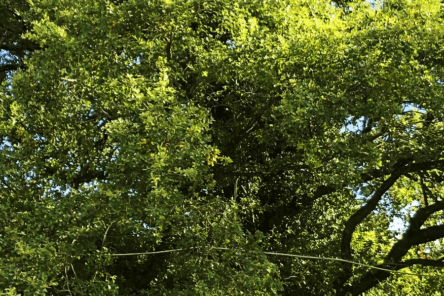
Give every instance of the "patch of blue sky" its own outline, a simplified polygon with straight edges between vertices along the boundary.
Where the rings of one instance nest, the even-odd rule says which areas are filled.
[[[349,132],[358,133],[364,129],[365,119],[364,115],[356,120],[353,116],[349,116],[346,120],[343,127],[340,129],[340,133]],[[389,226],[389,229],[394,232],[395,231],[402,233],[407,229],[408,223],[409,222],[395,216]],[[417,104],[409,103],[403,103],[402,105],[403,107],[402,112],[408,112],[414,110],[419,112],[424,113],[427,111],[423,108],[420,108]],[[415,201],[410,204],[406,206],[401,210],[399,214],[405,216],[410,212],[413,207],[419,206],[419,201]],[[355,199],[365,202],[369,200],[371,196],[365,196],[360,189],[354,191]],[[366,188],[367,184],[365,183],[361,185]],[[375,214],[379,211],[375,210]]]
[[[4,137],[1,143],[0,144],[0,151],[4,149],[8,149],[10,151],[14,150],[13,149],[12,143],[8,140],[8,137]]]
[[[143,53],[141,53],[140,56],[139,56],[135,59],[133,61],[134,64],[139,65],[141,64],[141,60],[143,56]]]
[[[394,231],[395,231],[401,234],[405,232],[408,226],[408,221],[405,220],[395,216],[393,220],[390,224],[389,226],[389,230]],[[408,216],[412,217],[414,213],[415,212],[412,212],[413,207],[417,207],[421,205],[419,201],[413,201],[413,202],[409,204],[402,209],[401,209],[399,214],[404,216]]]
[[[355,133],[359,132],[363,130],[366,118],[362,116],[356,120],[354,116],[349,116],[345,121],[344,126],[340,128],[340,133],[349,132]],[[422,113],[426,113],[426,109],[419,107],[419,104],[409,103],[402,103],[402,111],[403,113],[415,110]],[[399,116],[401,115],[396,115]]]
[[[344,126],[340,129],[340,133],[349,132],[351,132],[355,133],[364,129],[364,126],[365,118],[363,115],[362,117],[358,119],[354,119],[354,117],[353,116],[349,116],[346,120]]]
[[[17,59],[8,52],[8,51],[1,49],[0,50],[0,64],[11,62],[15,60]],[[7,77],[7,80],[10,84],[12,81],[12,77],[10,72],[8,72],[6,73]]]
[[[234,43],[235,42],[231,40],[227,40],[226,43],[228,45],[229,49],[234,49],[236,47]]]
[[[419,104],[409,103],[402,103],[403,108],[403,112],[408,112],[414,110],[415,110],[422,113],[426,113],[426,111],[425,109],[420,107]]]
[[[0,50],[0,62],[7,61],[11,61],[15,59],[10,55],[10,53],[8,51],[1,49]]]

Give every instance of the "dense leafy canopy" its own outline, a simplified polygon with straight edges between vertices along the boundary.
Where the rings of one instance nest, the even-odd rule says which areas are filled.
[[[0,80],[3,84],[0,96],[0,291],[9,295],[316,295],[385,295],[391,292],[402,295],[440,295],[444,289],[444,186],[444,12],[439,1],[388,0],[383,2],[304,0],[32,0],[0,0]],[[376,266],[385,270],[333,260],[318,260],[270,255],[263,251],[325,257],[335,257]],[[175,252],[121,256],[125,254],[168,250]]]

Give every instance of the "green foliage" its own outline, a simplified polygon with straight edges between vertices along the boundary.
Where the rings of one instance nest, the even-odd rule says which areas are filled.
[[[0,48],[8,52],[1,55],[0,132],[0,290],[5,295],[330,295],[441,294],[443,258],[444,163],[443,54],[443,11],[439,1],[389,1],[370,3],[360,1],[268,0],[240,1],[113,0],[38,0],[18,1],[0,0]],[[339,257],[394,271],[421,274],[412,276],[336,261],[265,255],[263,251],[326,257]],[[130,253],[174,250],[174,252],[125,256]],[[394,220],[407,226],[395,232]]]

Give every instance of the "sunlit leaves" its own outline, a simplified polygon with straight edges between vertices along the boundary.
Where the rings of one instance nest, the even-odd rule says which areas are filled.
[[[279,294],[332,295],[339,264],[331,261],[309,261],[260,255],[260,250],[332,257],[340,256],[340,242],[345,223],[399,167],[440,162],[443,158],[443,77],[441,4],[436,1],[387,1],[382,5],[356,1],[346,5],[324,1],[173,1],[121,0],[43,1],[30,1],[28,7],[17,4],[18,15],[30,26],[21,37],[40,46],[26,54],[22,69],[14,74],[10,88],[0,95],[0,135],[3,141],[0,149],[2,230],[0,241],[0,289],[8,293],[54,294],[62,291],[76,295],[157,295]],[[380,265],[401,234],[393,231],[394,220],[406,226],[416,211],[442,199],[441,167],[425,166],[402,175],[355,231],[351,245],[353,260]],[[396,276],[369,293],[377,294],[388,289],[410,293],[441,288],[433,279],[418,288]],[[405,259],[419,256],[436,259],[443,253],[441,240],[409,249]],[[178,252],[145,256],[111,257],[117,253],[133,253],[180,248]],[[368,269],[356,266],[345,285],[357,285]],[[443,218],[440,211],[429,215],[423,227],[439,226]],[[434,275],[437,269],[423,270]]]

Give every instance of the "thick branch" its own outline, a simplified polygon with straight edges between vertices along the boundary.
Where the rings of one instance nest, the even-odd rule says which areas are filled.
[[[389,272],[380,270],[375,272],[369,272],[359,284],[355,287],[351,288],[348,292],[353,296],[361,295],[364,292],[375,286],[379,283],[385,280],[390,274]],[[424,266],[439,267],[444,267],[444,263],[442,259],[438,260],[420,259],[412,259],[397,263],[393,263],[389,265],[385,264],[380,265],[376,266],[379,267],[388,269],[399,270],[405,268],[410,267],[416,264]]]
[[[383,195],[402,175],[409,168],[401,168],[394,172],[374,193],[372,197],[368,202],[349,218],[345,225],[345,227],[342,235],[341,248],[341,254],[343,259],[351,259],[351,251],[350,246],[352,235],[358,225],[374,210],[381,199]]]
[[[287,170],[299,170],[303,168],[305,169],[309,167],[305,166],[281,166],[279,170],[275,170],[271,172],[249,172],[223,171],[221,167],[217,173],[221,175],[232,176],[234,177],[239,176],[261,176],[269,174],[277,174],[283,171]],[[386,175],[394,173],[399,167],[375,169],[361,174],[361,178],[362,182],[368,182]],[[429,162],[415,163],[409,164],[408,172],[417,172],[423,170],[427,170],[444,168],[444,160],[438,160],[440,161]],[[331,188],[332,190],[325,193],[332,193],[336,187],[326,186],[322,186]]]
[[[372,126],[374,122],[374,120],[372,119],[368,119],[366,122],[365,127],[361,133],[361,135],[364,135],[368,133],[372,130]]]
[[[345,227],[342,234],[341,245],[341,256],[343,259],[350,260],[352,259],[351,252],[351,242],[352,236],[358,225],[374,210],[384,194],[407,170],[409,168],[401,167],[396,170],[374,193],[371,199],[367,203],[351,216],[345,224]],[[342,271],[338,277],[335,284],[335,288],[337,292],[337,295],[345,295],[344,283],[350,278],[352,271],[352,267],[348,264],[342,264]]]
[[[411,218],[409,227],[403,236],[404,237],[394,245],[389,253],[386,258],[386,261],[390,261],[395,262],[400,260],[407,252],[411,246],[420,244],[428,242],[444,236],[443,232],[439,233],[439,229],[438,231],[437,228],[444,229],[444,225],[431,227],[422,230],[420,229],[429,216],[437,211],[444,210],[444,201],[437,202],[429,206],[419,209],[413,217]]]
[[[414,259],[405,261],[401,264],[411,264],[406,266],[398,265],[392,266],[393,262],[399,262],[412,246],[422,244],[436,240],[444,236],[444,225],[429,227],[425,229],[420,229],[429,216],[437,211],[444,210],[444,201],[440,201],[435,203],[432,205],[419,209],[410,221],[409,227],[402,239],[397,242],[386,257],[384,266],[395,270],[410,266],[414,264],[422,264],[428,266],[444,266],[441,259],[437,261],[429,260],[418,261],[421,259]],[[377,272],[370,272],[365,275],[360,282],[353,286],[349,291],[354,295],[358,295],[377,285],[380,282],[385,280],[390,275],[389,272],[379,271]]]
[[[14,71],[18,69],[19,67],[20,69],[20,65],[15,65],[7,64],[5,65],[0,65],[0,72]]]
[[[417,163],[413,163],[409,165],[409,172],[415,172],[423,170],[438,169],[443,169],[444,167],[444,160],[436,160],[438,161],[425,162]]]
[[[412,246],[415,245],[423,244],[429,242],[434,241],[440,238],[444,237],[444,225],[441,225],[437,226],[433,226],[422,230],[415,234],[411,241],[412,242]]]
[[[412,259],[404,261],[403,261],[398,269],[403,269],[401,268],[409,267],[414,265],[418,265],[436,267],[444,267],[444,263],[442,259],[438,260],[422,259]]]
[[[21,45],[11,45],[3,43],[3,44],[0,45],[0,49],[2,50],[9,51],[28,50],[28,48],[20,46]]]

